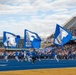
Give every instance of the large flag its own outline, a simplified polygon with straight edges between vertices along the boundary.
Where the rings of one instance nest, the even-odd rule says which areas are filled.
[[[72,36],[70,32],[59,25],[57,23],[55,32],[54,37],[54,44],[57,45],[62,46],[71,40]]]
[[[16,48],[19,40],[20,40],[20,36],[18,35],[16,35],[12,33],[4,31],[3,34],[3,46],[6,48]]]
[[[30,31],[26,29],[25,28],[24,37],[24,48],[40,48],[41,40],[41,39],[37,33]]]

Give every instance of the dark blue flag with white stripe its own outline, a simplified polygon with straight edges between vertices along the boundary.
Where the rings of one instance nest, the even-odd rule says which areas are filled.
[[[3,34],[3,44],[4,48],[16,48],[19,40],[20,40],[20,36],[18,35],[16,35],[12,33],[4,31]]]
[[[55,32],[54,37],[54,44],[60,46],[62,46],[71,40],[72,36],[70,32],[59,25],[57,23]]]
[[[24,37],[24,48],[40,48],[41,40],[41,39],[37,33],[30,31],[26,29],[25,28]]]

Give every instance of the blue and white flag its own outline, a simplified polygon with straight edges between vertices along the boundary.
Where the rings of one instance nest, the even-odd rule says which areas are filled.
[[[3,34],[3,46],[6,48],[16,48],[19,40],[20,40],[20,36],[18,35],[16,35],[12,33],[4,31]]]
[[[37,33],[30,31],[26,29],[25,28],[24,37],[24,48],[40,48],[41,40],[41,39]]]
[[[54,36],[54,44],[57,45],[62,46],[71,40],[72,36],[70,32],[65,29],[57,24],[56,27],[55,33]]]

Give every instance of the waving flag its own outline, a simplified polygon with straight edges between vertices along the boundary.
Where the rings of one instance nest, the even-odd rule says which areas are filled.
[[[27,48],[40,48],[41,40],[41,39],[37,33],[30,31],[26,29],[25,28],[24,37],[24,47]]]
[[[62,46],[71,40],[72,36],[70,32],[69,32],[65,29],[57,24],[54,36],[54,44],[57,45]]]
[[[6,48],[15,48],[17,46],[19,39],[20,41],[20,36],[18,35],[16,35],[12,33],[4,31],[3,34],[3,46]]]

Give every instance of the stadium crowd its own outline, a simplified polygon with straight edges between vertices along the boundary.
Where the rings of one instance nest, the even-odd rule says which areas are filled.
[[[72,28],[68,29],[70,33],[74,36],[76,36],[76,27],[70,27]]]
[[[35,56],[37,59],[54,59],[54,56],[57,55],[57,57],[58,59],[76,59],[76,44],[72,44],[71,42],[70,44],[66,44],[66,45],[64,45],[64,50],[61,49],[60,47],[56,47],[56,48],[51,48],[52,49],[48,48],[48,50],[45,49],[42,49],[42,50],[35,50],[34,53],[32,53],[33,52],[33,50],[30,50],[30,51],[21,50],[21,51],[5,51],[5,52],[0,52],[0,59],[4,59],[5,58],[5,59],[15,59],[19,61],[19,60],[23,60],[25,57],[29,61],[30,61],[29,58],[32,58],[32,56]],[[7,57],[6,56],[7,56]],[[5,57],[6,57],[6,58]]]

